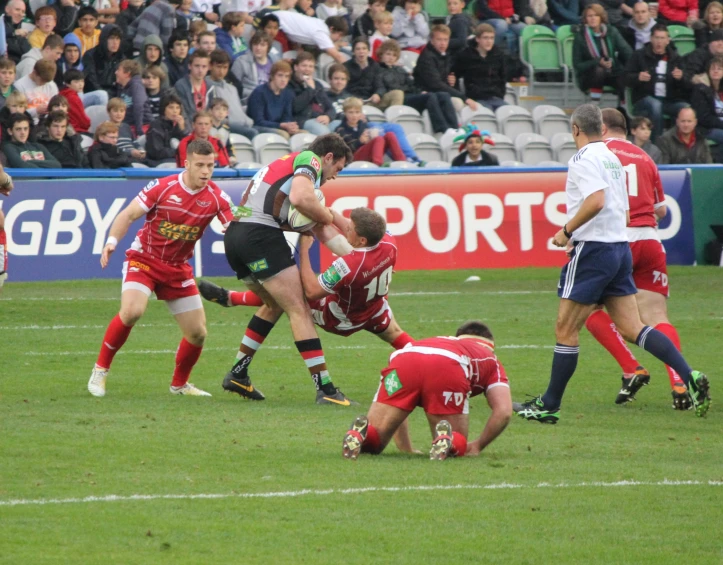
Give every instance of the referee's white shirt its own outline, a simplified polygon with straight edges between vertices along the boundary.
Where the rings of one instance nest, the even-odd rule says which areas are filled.
[[[573,241],[618,242],[628,241],[626,226],[629,207],[626,182],[626,174],[617,156],[609,150],[604,142],[592,142],[580,149],[568,162],[568,173],[566,185],[567,207],[568,220],[572,219],[579,210],[585,198],[600,190],[604,190],[605,202],[603,209],[591,220],[576,229],[573,235]]]

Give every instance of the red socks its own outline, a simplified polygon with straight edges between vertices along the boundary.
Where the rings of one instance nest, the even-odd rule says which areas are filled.
[[[181,341],[176,354],[176,364],[171,385],[175,387],[180,387],[186,384],[189,380],[191,371],[198,360],[202,352],[202,346],[200,347],[192,344],[184,338]]]
[[[125,343],[132,329],[132,326],[125,326],[121,320],[119,315],[116,315],[111,321],[106,331],[98,358],[95,364],[104,369],[109,369],[116,353]]]
[[[393,348],[397,350],[401,349],[414,340],[404,331],[400,336],[395,339],[391,344]]]
[[[608,314],[603,310],[595,310],[588,318],[586,322],[586,327],[595,338],[616,360],[624,373],[634,373],[637,368],[640,364],[626,344],[624,340],[615,327],[614,323]]]
[[[655,326],[655,329],[662,333],[671,340],[677,349],[681,351],[680,339],[674,326],[668,323],[662,323]],[[674,369],[666,365],[671,387],[680,386],[685,386],[685,385],[682,379]]]
[[[231,306],[259,306],[263,305],[263,301],[252,291],[239,292],[233,291],[229,291],[229,301]]]
[[[450,455],[457,457],[461,457],[465,455],[467,447],[467,440],[465,436],[458,432],[453,431],[452,436],[452,447],[450,451]]]
[[[380,440],[379,435],[376,429],[370,424],[367,429],[367,434],[366,438],[363,443],[361,451],[365,453],[375,454],[379,454],[381,450],[380,447]]]

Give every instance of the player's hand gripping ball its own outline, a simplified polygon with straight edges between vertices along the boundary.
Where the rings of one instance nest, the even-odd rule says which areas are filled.
[[[305,216],[301,212],[297,210],[295,206],[291,205],[289,208],[288,217],[288,224],[294,231],[303,232],[312,229],[316,224],[316,222]],[[318,189],[314,189],[315,194],[321,205],[325,206],[325,197],[321,190]]]

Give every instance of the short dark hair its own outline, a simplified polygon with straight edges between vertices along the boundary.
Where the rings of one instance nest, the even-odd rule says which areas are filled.
[[[360,207],[352,210],[350,216],[356,231],[359,236],[366,238],[368,246],[373,247],[383,238],[386,231],[386,220],[377,212],[365,207]]]
[[[0,70],[4,70],[11,69],[15,71],[16,69],[16,65],[14,61],[4,56],[0,58]]]
[[[345,165],[350,164],[353,160],[353,153],[341,136],[335,133],[331,133],[319,136],[310,144],[308,150],[322,158],[329,153],[332,153],[335,162],[342,158],[345,158]]]
[[[335,73],[344,73],[349,80],[350,74],[346,66],[340,63],[335,63],[329,66],[328,73],[328,78],[330,81]]]
[[[62,110],[54,110],[47,115],[45,122],[46,127],[51,127],[52,123],[64,121],[69,123],[69,118],[67,113]]]
[[[455,336],[458,337],[462,335],[472,335],[482,337],[489,340],[494,340],[492,333],[487,325],[478,320],[464,322],[457,330]]]
[[[608,130],[615,131],[619,133],[627,134],[627,126],[625,117],[619,110],[612,108],[606,108],[602,110],[602,116],[603,124],[606,126]]]
[[[96,9],[90,6],[84,6],[79,9],[77,16],[77,21],[84,17],[89,15],[96,19],[99,19],[99,15]]]
[[[59,94],[55,94],[48,102],[48,106],[47,106],[49,110],[57,106],[63,106],[70,107],[68,100],[65,96]]]
[[[59,35],[55,33],[51,33],[45,40],[42,49],[47,49],[45,48],[54,49],[63,49],[65,44],[63,38]]]
[[[651,32],[651,36],[657,31],[663,31],[669,34],[669,30],[667,25],[663,23],[656,23],[651,29],[650,34]]]
[[[210,59],[210,55],[207,51],[200,49],[198,49],[192,53],[189,57],[188,59],[188,63],[189,67],[196,60],[194,59],[203,58]]]
[[[186,31],[182,30],[175,30],[171,35],[168,41],[167,47],[169,52],[173,49],[175,42],[180,41],[186,41],[190,46],[190,40]]]
[[[243,21],[243,17],[241,12],[233,11],[232,12],[228,12],[223,16],[221,21],[223,30],[228,31],[233,27],[237,26]]]
[[[349,29],[347,21],[343,17],[339,16],[333,16],[326,19],[325,23],[329,28],[335,32],[339,32],[345,35],[348,33]]]
[[[107,36],[106,37],[106,41],[114,37],[122,40],[123,38],[123,34],[120,28],[116,27],[114,27],[109,31]]]
[[[263,42],[267,43],[270,49],[273,40],[269,34],[261,30],[258,31],[251,37],[250,44],[252,47]]]
[[[231,58],[229,54],[225,50],[221,49],[217,49],[212,51],[210,55],[210,65],[218,64],[222,65],[225,64],[231,65]]]
[[[162,97],[159,106],[159,115],[164,116],[167,106],[171,104],[178,104],[182,110],[183,106],[182,101],[180,97],[173,92],[172,92]]]
[[[647,128],[652,130],[652,121],[648,117],[644,116],[635,116],[631,119],[630,126],[631,131],[637,129],[643,125],[647,126]]]
[[[80,80],[84,80],[85,77],[83,72],[75,68],[71,68],[66,71],[63,75],[63,81],[67,86],[73,81]]]
[[[261,18],[259,22],[258,28],[263,30],[267,25],[270,22],[275,22],[280,25],[280,21],[278,17],[274,14],[268,14]]]
[[[21,122],[26,122],[32,126],[31,122],[31,118],[25,113],[15,113],[11,114],[9,122],[9,129],[12,130],[15,124]]]
[[[314,56],[310,53],[305,51],[300,51],[297,55],[296,59],[293,62],[294,67],[306,61],[311,61],[316,63]]]
[[[363,36],[359,36],[355,38],[354,38],[352,42],[352,49],[354,49],[358,43],[362,43],[366,45],[369,49],[370,45],[369,42],[367,38]],[[379,0],[377,1],[381,1],[383,0]]]
[[[191,154],[204,155],[214,155],[215,151],[213,145],[209,141],[205,140],[192,140],[187,146],[187,155],[190,156]]]

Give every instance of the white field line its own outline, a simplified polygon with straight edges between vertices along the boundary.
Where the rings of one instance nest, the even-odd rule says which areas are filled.
[[[83,356],[98,355],[98,350],[88,350],[84,351],[25,351],[22,355],[35,357],[48,356],[65,356],[78,355]],[[176,353],[177,349],[144,349],[138,350],[122,349],[116,355],[148,355]],[[356,350],[379,349],[389,349],[389,347],[380,343],[378,346],[354,345],[327,346],[323,349],[332,350]],[[554,346],[548,345],[508,344],[497,346],[496,349],[553,349]],[[263,350],[295,350],[295,347],[289,346],[276,346],[264,345]],[[204,351],[231,351],[234,347],[204,347]]]
[[[295,491],[280,491],[249,493],[187,494],[147,494],[91,496],[80,498],[50,499],[18,499],[0,500],[0,507],[7,506],[50,505],[107,502],[124,502],[166,500],[231,499],[296,498],[306,496],[348,495],[372,493],[398,493],[426,491],[473,490],[549,489],[606,488],[641,487],[707,486],[716,487],[723,486],[723,481],[673,480],[665,479],[661,481],[640,481],[628,480],[612,482],[601,481],[572,483],[540,483],[527,485],[523,484],[505,483],[482,485],[428,485],[393,487],[370,487],[339,489],[306,489]]]

